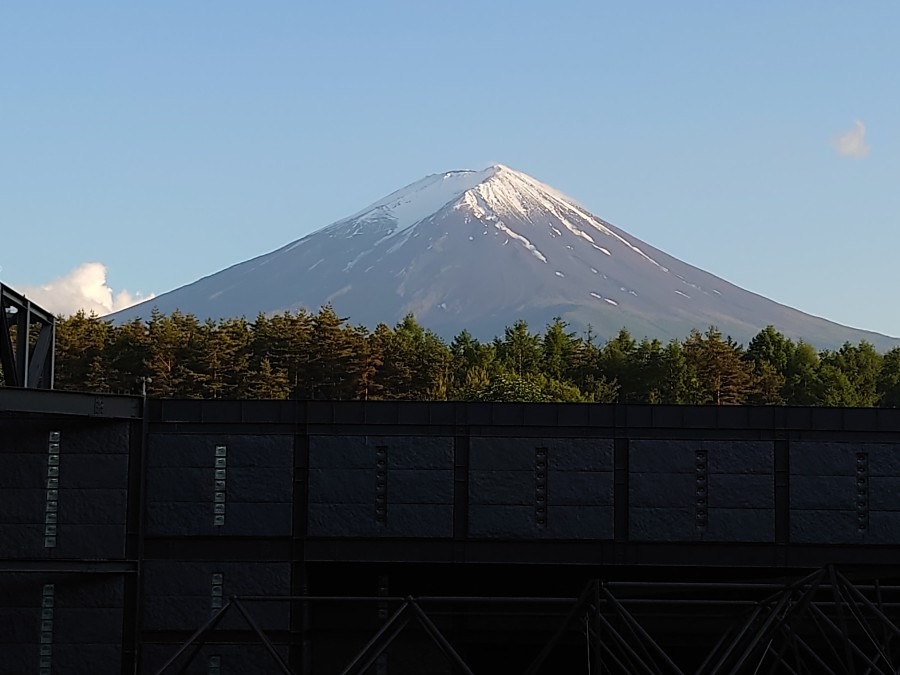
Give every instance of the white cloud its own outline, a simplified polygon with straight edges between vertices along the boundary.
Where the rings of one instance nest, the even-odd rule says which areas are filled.
[[[871,148],[866,142],[866,125],[860,120],[856,120],[853,128],[842,134],[835,136],[832,140],[832,145],[839,154],[846,157],[863,158],[869,155]]]
[[[102,315],[121,310],[143,301],[153,298],[154,294],[145,295],[124,290],[116,292],[107,284],[107,267],[100,262],[90,262],[81,265],[62,277],[48,283],[33,287],[16,287],[17,291],[23,294],[45,309],[55,314],[70,315],[82,310]]]

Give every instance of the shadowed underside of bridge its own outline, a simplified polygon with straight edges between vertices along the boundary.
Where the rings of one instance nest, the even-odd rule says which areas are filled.
[[[139,398],[0,389],[0,650],[0,672],[345,673],[832,673],[898,672],[900,653],[900,410],[376,402],[143,401]]]

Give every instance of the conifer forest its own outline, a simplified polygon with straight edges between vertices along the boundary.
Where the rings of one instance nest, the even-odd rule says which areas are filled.
[[[191,314],[152,315],[150,319],[116,325],[106,319],[82,313],[57,319],[56,389],[135,394],[145,390],[151,397],[240,399],[541,401],[670,404],[730,404],[900,407],[900,346],[880,354],[866,341],[821,352],[805,341],[793,341],[769,326],[743,346],[711,327],[668,342],[632,336],[626,330],[602,340],[589,332],[578,335],[559,319],[537,331],[519,320],[491,341],[480,341],[464,330],[449,342],[419,325],[411,314],[395,326],[379,325],[373,330],[353,325],[327,305],[316,313],[301,311],[247,320],[240,318],[201,321]]]

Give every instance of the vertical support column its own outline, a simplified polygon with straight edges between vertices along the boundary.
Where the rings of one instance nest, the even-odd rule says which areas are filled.
[[[224,574],[220,572],[211,574],[211,601],[210,606],[211,614],[214,614],[223,608],[224,604]]]
[[[470,438],[466,430],[458,430],[454,440],[454,477],[453,518],[454,562],[463,562],[466,558],[466,540],[468,536],[469,496],[469,472]]]
[[[57,544],[58,526],[60,453],[60,440],[61,436],[59,431],[54,431],[49,433],[48,454],[44,535],[44,548],[55,548]]]
[[[55,584],[44,584],[42,589],[41,608],[41,627],[39,651],[39,675],[52,675],[52,657],[53,629],[55,605]]]
[[[616,562],[622,564],[626,562],[625,555],[625,545],[629,538],[629,443],[627,438],[616,437],[614,441],[614,455],[613,459],[614,469],[614,540],[616,544]]]
[[[310,439],[307,425],[298,423],[294,431],[293,464],[294,470],[292,527],[292,551],[291,594],[296,597],[306,596],[310,594],[308,573],[305,557],[305,540],[308,530],[309,461]],[[296,601],[291,603],[289,664],[295,672],[306,674],[312,672],[311,643],[310,637],[312,610],[308,602]],[[304,411],[301,407],[296,414],[305,420]]]
[[[468,427],[458,427],[455,431],[454,448],[453,540],[453,562],[458,563],[463,563],[468,559],[467,547],[469,516],[469,478],[470,456],[470,432]],[[453,632],[459,639],[457,643],[464,658],[468,633],[468,620],[465,612],[454,612],[452,620]]]
[[[16,314],[16,367],[18,374],[18,379],[22,387],[27,387],[28,365],[30,350],[30,301],[26,301],[24,308],[19,308]]]
[[[861,534],[865,534],[868,530],[869,526],[869,464],[867,452],[858,452],[856,455],[856,496],[857,524],[858,530]]]
[[[376,660],[374,665],[375,671],[375,675],[388,675],[389,670],[388,665],[388,654],[382,653]],[[389,577],[385,574],[380,574],[377,578],[377,597],[387,597],[389,594]],[[382,601],[377,603],[377,621],[380,629],[388,619],[389,615],[388,602]]]
[[[695,452],[695,472],[696,477],[695,498],[695,526],[701,533],[705,533],[708,526],[708,505],[709,501],[708,496],[708,452],[704,449],[700,449]]]
[[[227,447],[223,445],[219,445],[215,447],[214,470],[214,485],[213,524],[217,527],[225,525],[226,507],[226,483],[227,461]]]
[[[378,526],[387,528],[388,481],[388,471],[387,446],[376,446],[375,477],[375,521]]]
[[[142,402],[142,421],[130,423],[129,436],[127,504],[126,521],[125,560],[134,565],[135,573],[125,575],[124,581],[122,673],[132,675],[138,673],[140,666],[139,646],[142,627],[142,601],[143,597],[142,582],[144,535],[144,499],[146,478],[144,468],[149,431],[148,409],[146,396]]]
[[[545,447],[539,447],[535,449],[534,469],[535,489],[535,521],[538,528],[546,528],[548,523],[548,449]]]
[[[774,443],[774,488],[775,524],[776,564],[783,567],[787,562],[786,552],[789,544],[790,534],[790,454],[789,440],[783,437],[783,431]]]

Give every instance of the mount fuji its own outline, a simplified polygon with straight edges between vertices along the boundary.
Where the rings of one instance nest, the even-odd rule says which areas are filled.
[[[353,324],[395,323],[411,312],[424,325],[448,338],[466,328],[479,338],[489,339],[520,318],[537,330],[559,315],[578,331],[590,325],[599,338],[609,337],[625,326],[637,337],[684,338],[692,328],[716,327],[743,343],[769,323],[793,339],[801,338],[822,349],[866,339],[882,350],[898,345],[900,340],[834,323],[776,303],[672,257],[599,218],[557,190],[506,166],[496,165],[481,171],[457,171],[427,176],[356,213],[274,251],[233,266],[111,316],[117,322],[149,317],[153,306],[166,314],[176,310],[203,318],[248,317],[304,308],[314,311],[328,302]]]

